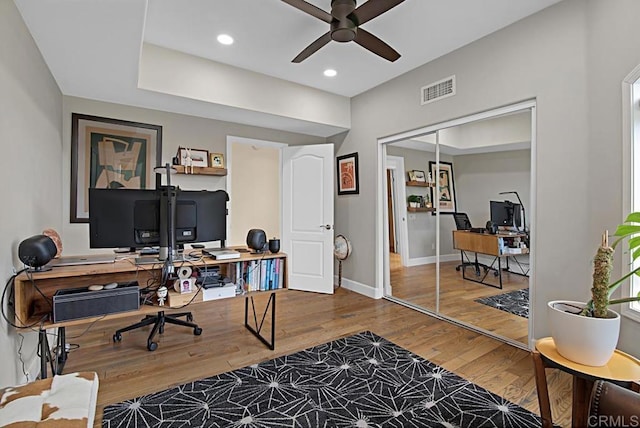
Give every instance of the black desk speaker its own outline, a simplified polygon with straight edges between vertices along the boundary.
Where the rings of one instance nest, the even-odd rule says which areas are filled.
[[[258,229],[250,229],[247,235],[246,241],[247,247],[257,252],[262,252],[266,250],[267,246],[267,242],[266,235],[264,230]]]

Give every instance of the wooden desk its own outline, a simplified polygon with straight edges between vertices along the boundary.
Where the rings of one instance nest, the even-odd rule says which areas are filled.
[[[528,254],[530,249],[524,248],[518,253],[506,252],[507,246],[506,241],[516,238],[523,238],[527,235],[522,233],[512,234],[499,233],[495,234],[483,233],[478,233],[465,230],[453,230],[453,245],[454,249],[492,256],[494,259],[489,269],[485,269],[483,276],[477,266],[477,255],[476,258],[476,275],[479,279],[466,276],[466,272],[465,267],[462,268],[464,279],[480,283],[502,289],[502,259],[506,259],[508,268],[508,258],[515,255]],[[484,281],[491,269],[499,280],[499,286]],[[497,263],[497,270],[495,267]]]
[[[50,355],[46,330],[58,327],[58,349],[65,349],[65,327],[69,326],[89,324],[101,320],[122,318],[134,315],[152,315],[161,310],[169,311],[169,306],[144,305],[138,310],[54,323],[51,315],[53,306],[52,299],[57,290],[84,287],[94,284],[104,284],[115,282],[137,281],[141,289],[157,281],[162,268],[162,263],[150,265],[136,265],[134,255],[128,258],[111,263],[79,266],[55,267],[48,271],[32,273],[22,273],[15,279],[14,288],[15,324],[22,327],[38,328],[41,363],[41,376],[45,379],[47,370],[46,363],[49,356],[53,373],[59,372],[53,366],[54,362]],[[275,349],[275,303],[276,289],[242,294],[245,298],[245,327],[250,331],[271,349]],[[180,262],[174,262],[175,266],[185,265],[196,267],[220,265],[221,274],[225,275],[231,263],[271,259],[282,259],[283,290],[287,288],[287,275],[286,254],[282,253],[272,254],[268,253],[260,254],[241,253],[241,258],[225,260],[215,260],[208,257]],[[262,324],[255,315],[255,305],[253,297],[257,293],[269,293],[270,296],[262,317],[263,322],[270,308],[272,321],[270,342],[261,333]],[[63,352],[56,362],[61,373],[67,354]],[[248,323],[249,302],[253,310],[255,327]],[[206,302],[196,303],[191,304],[206,304]],[[200,252],[192,251],[192,254]]]
[[[572,427],[587,427],[590,395],[595,380],[603,379],[631,389],[638,390],[638,386],[636,382],[640,380],[640,361],[632,356],[617,350],[606,365],[598,367],[582,365],[566,359],[558,353],[552,337],[546,337],[538,340],[532,353],[540,411],[544,428],[549,428],[553,427],[545,370],[547,368],[556,368],[573,375],[572,416]]]

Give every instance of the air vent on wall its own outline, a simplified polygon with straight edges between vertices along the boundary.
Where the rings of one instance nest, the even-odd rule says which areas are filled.
[[[440,99],[455,95],[456,90],[455,85],[455,75],[451,76],[421,88],[421,105],[427,104]]]

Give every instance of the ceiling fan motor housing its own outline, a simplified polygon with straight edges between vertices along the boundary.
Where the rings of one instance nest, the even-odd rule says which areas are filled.
[[[331,29],[331,39],[335,41],[342,42],[349,42],[355,39],[357,32],[357,28],[354,22],[347,18],[340,21],[334,21],[330,23]]]

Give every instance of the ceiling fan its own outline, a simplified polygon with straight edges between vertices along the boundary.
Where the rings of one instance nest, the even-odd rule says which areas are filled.
[[[331,14],[303,0],[281,0],[288,4],[329,24],[331,29],[312,43],[293,59],[293,63],[300,63],[332,40],[340,42],[348,42],[353,41],[372,52],[392,62],[400,58],[400,54],[380,39],[359,26],[386,12],[405,0],[369,0],[357,8],[356,0],[331,0]]]

